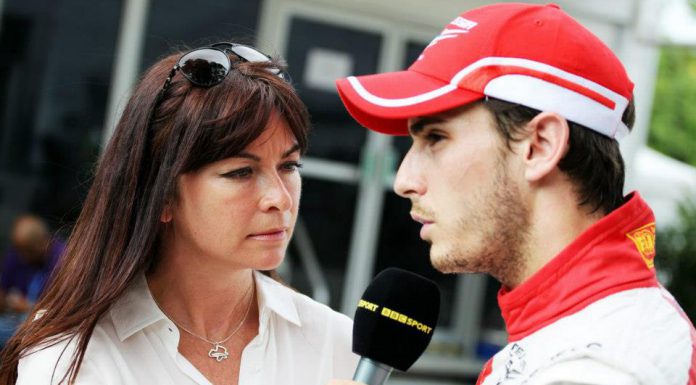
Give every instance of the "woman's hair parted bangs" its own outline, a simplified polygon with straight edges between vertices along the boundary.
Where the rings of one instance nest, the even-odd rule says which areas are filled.
[[[173,164],[176,175],[196,170],[210,163],[233,156],[241,152],[263,132],[275,114],[286,121],[302,153],[306,151],[308,143],[309,116],[306,108],[290,83],[270,71],[284,66],[277,61],[263,62],[243,62],[232,55],[230,72],[221,83],[208,88],[196,86],[178,73],[162,97],[162,101],[155,112],[152,123],[154,159],[160,156],[168,156],[160,151],[175,151],[179,161]]]

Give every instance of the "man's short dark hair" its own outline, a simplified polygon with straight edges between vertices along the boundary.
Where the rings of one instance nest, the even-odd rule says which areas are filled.
[[[624,164],[617,141],[576,123],[569,121],[569,148],[567,154],[559,161],[559,168],[568,175],[570,179],[575,185],[579,205],[586,207],[592,212],[602,211],[605,215],[620,206],[623,202],[623,191],[625,176],[625,169]],[[524,135],[524,126],[541,112],[528,107],[491,98],[487,98],[483,103],[495,118],[498,132],[506,142],[507,147],[511,148],[510,143],[520,140]],[[635,119],[635,106],[632,98],[622,117],[622,121],[631,129]]]

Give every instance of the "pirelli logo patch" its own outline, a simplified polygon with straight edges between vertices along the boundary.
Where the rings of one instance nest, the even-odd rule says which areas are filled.
[[[644,261],[649,269],[654,268],[655,246],[655,223],[652,222],[626,234],[628,238],[632,240]]]

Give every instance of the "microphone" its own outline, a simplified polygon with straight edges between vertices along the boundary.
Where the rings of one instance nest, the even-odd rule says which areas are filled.
[[[369,385],[383,385],[395,368],[402,371],[407,371],[425,350],[431,339],[439,316],[440,300],[440,293],[437,285],[432,281],[419,275],[397,268],[388,268],[379,273],[368,286],[358,304],[354,319],[352,351],[362,357],[354,374],[353,380]]]

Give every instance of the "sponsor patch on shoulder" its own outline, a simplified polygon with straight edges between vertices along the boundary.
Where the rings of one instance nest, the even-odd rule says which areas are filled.
[[[625,235],[633,241],[643,260],[650,269],[654,268],[655,246],[655,223],[652,222],[628,233]]]

